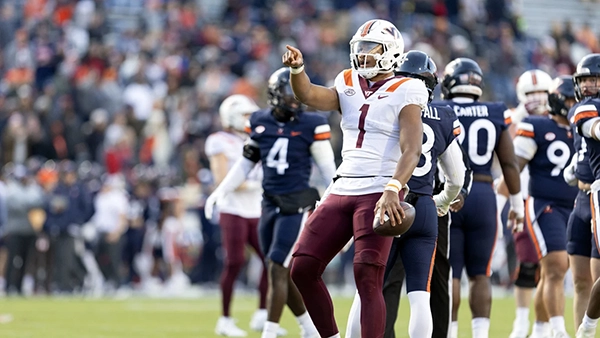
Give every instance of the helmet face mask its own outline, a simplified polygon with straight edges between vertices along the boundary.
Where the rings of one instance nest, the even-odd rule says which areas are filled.
[[[590,54],[586,56],[578,63],[575,74],[573,74],[573,79],[575,91],[575,98],[578,102],[588,98],[600,98],[600,54]]]
[[[552,86],[553,81],[549,74],[543,71],[535,69],[537,70],[530,70],[525,72],[519,77],[516,88],[517,96],[520,103],[524,105],[528,113],[534,115],[540,115],[545,114],[548,110],[548,94]]]
[[[366,79],[371,79],[379,74],[391,72],[392,71],[404,49],[404,43],[401,35],[397,28],[391,23],[385,20],[371,20],[360,26],[350,42],[350,59],[352,68],[361,76]]]

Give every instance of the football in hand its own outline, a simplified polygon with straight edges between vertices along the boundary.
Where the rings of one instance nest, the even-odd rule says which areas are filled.
[[[380,224],[379,212],[376,212],[375,217],[373,223],[373,228],[375,233],[382,236],[399,236],[405,233],[409,230],[413,223],[415,218],[415,208],[410,204],[403,201],[399,203],[404,210],[405,214],[405,218],[403,219],[401,224],[397,224],[396,226],[392,226],[390,219],[386,213],[384,216],[384,220],[383,224]]]

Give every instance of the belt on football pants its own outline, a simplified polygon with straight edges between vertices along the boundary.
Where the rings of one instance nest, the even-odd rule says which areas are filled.
[[[478,182],[493,183],[493,179],[491,175],[481,174],[473,174],[473,181]]]
[[[333,182],[334,182],[341,178],[370,178],[381,177],[392,178],[392,176],[371,175],[367,176],[343,176],[337,175],[333,178]]]

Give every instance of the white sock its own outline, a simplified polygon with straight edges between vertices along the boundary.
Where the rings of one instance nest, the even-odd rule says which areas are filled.
[[[458,322],[456,321],[452,321],[451,326],[451,333],[450,337],[453,338],[458,338]]]
[[[518,307],[516,310],[516,321],[528,321],[529,319],[529,315],[530,311],[529,308],[525,307]]]
[[[594,319],[588,317],[587,313],[586,313],[583,319],[582,324],[584,327],[585,328],[596,328],[598,322],[598,318]]]
[[[533,326],[532,335],[543,337],[546,334],[545,329],[548,322],[544,322],[536,321],[535,322]]]
[[[330,338],[341,338],[341,337],[340,333],[338,333],[334,335],[329,337]]]
[[[488,338],[489,332],[490,323],[490,319],[488,318],[482,317],[472,318],[472,334],[473,338]]]
[[[433,332],[433,324],[430,303],[430,293],[423,291],[413,291],[407,294],[410,304],[409,337],[413,338],[430,338]]]
[[[358,292],[356,292],[348,317],[348,320],[346,329],[345,338],[360,338],[361,336],[360,313],[361,315],[361,301]]]
[[[562,316],[554,316],[556,317],[551,317],[549,321],[552,329],[556,332],[566,332],[564,317]]]
[[[318,332],[307,310],[305,313],[297,317],[296,318],[297,321],[299,325],[304,331],[306,333],[316,333]]]
[[[279,323],[278,323],[267,321],[264,326],[261,338],[277,338],[277,332],[279,328]]]

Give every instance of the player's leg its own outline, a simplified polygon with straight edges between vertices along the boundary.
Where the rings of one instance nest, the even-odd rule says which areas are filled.
[[[469,220],[465,229],[465,263],[466,271],[470,281],[469,302],[472,315],[472,327],[473,337],[479,337],[484,338],[488,337],[489,331],[491,307],[492,301],[490,275],[491,277],[491,262],[497,235],[497,220],[496,199],[492,185],[484,182],[474,182],[471,192],[467,200],[471,202],[468,206]],[[476,202],[476,210],[472,210],[472,200]]]
[[[564,277],[568,268],[568,256],[566,250],[566,225],[570,210],[557,206],[549,206],[548,201],[531,198],[526,202],[526,221],[528,231],[535,245],[541,259],[543,286],[542,295],[544,304],[550,318],[550,324],[555,334],[566,334],[564,322]]]
[[[458,312],[460,304],[460,292],[462,271],[465,265],[465,257],[464,253],[465,247],[465,236],[463,226],[464,216],[465,212],[463,207],[458,213],[451,213],[450,236],[450,259],[449,259],[452,270],[452,291],[451,328],[450,337],[454,338],[458,337]]]
[[[386,266],[386,271],[384,275],[383,295],[386,307],[386,322],[384,338],[395,338],[394,326],[397,318],[401,295],[402,287],[405,277],[405,273],[404,266],[400,257],[399,248],[399,243],[400,239],[394,239],[392,245]]]
[[[353,226],[355,241],[354,272],[356,285],[361,299],[361,336],[365,338],[382,336],[385,330],[385,303],[382,291],[385,268],[393,238],[376,235],[372,227],[374,217],[373,208],[382,194],[369,194],[356,197],[353,218]]]
[[[295,250],[291,273],[292,280],[299,290],[305,305],[321,337],[330,337],[339,333],[333,313],[333,303],[326,286],[321,277],[327,265],[352,237],[352,208],[349,202],[357,197],[349,196],[329,195],[321,205],[312,214],[302,232]]]
[[[435,256],[438,224],[436,206],[430,198],[422,197],[415,203],[416,217],[412,226],[400,240],[400,253],[406,272],[406,280],[407,294],[410,304],[409,334],[410,338],[430,338],[433,331],[433,323],[430,304],[430,283],[432,275]]]
[[[450,215],[449,214],[438,218],[438,237],[436,249],[436,255],[431,283],[431,299],[430,303],[431,307],[433,323],[433,331],[432,338],[447,338],[449,332],[451,320],[451,287],[452,281],[449,257],[449,231]]]
[[[576,338],[591,338],[595,337],[597,324],[600,317],[600,278],[597,278],[592,289],[587,309],[581,324],[578,329],[576,336]],[[600,202],[598,189],[594,187],[597,183],[595,181],[592,191],[590,198],[590,202],[592,215],[592,230],[595,247],[600,255],[600,223],[599,219],[600,215]],[[593,265],[597,264],[599,259],[593,258]]]
[[[516,317],[513,323],[513,329],[509,338],[522,338],[527,337],[529,330],[529,310],[531,302],[533,298],[533,292],[539,278],[539,268],[537,252],[533,243],[527,232],[523,231],[513,235],[517,257],[519,262],[517,277],[514,284],[515,288],[514,293],[517,307],[516,312]]]
[[[247,333],[237,327],[230,313],[231,302],[233,297],[233,286],[235,281],[245,262],[244,249],[249,230],[241,217],[231,214],[221,212],[219,220],[221,231],[222,246],[224,251],[224,267],[221,275],[220,284],[222,296],[222,315],[219,319],[216,326],[215,333],[226,336],[235,337],[243,337]]]
[[[578,328],[582,320],[586,310],[594,280],[592,278],[591,265],[590,256],[592,252],[592,235],[590,226],[591,218],[590,202],[589,197],[585,192],[579,191],[575,202],[575,206],[569,218],[567,228],[567,251],[574,284],[573,313],[575,328]]]
[[[540,338],[549,337],[551,333],[551,329],[549,321],[549,316],[545,305],[543,296],[544,292],[544,288],[545,282],[543,277],[541,277],[538,283],[536,291],[534,297],[534,302],[535,320],[530,338]],[[542,270],[540,266],[540,275]]]
[[[251,329],[257,331],[262,331],[267,318],[266,300],[268,288],[268,269],[265,263],[265,257],[260,247],[258,235],[258,227],[259,219],[256,218],[252,219],[246,219],[249,228],[247,242],[253,249],[263,264],[263,268],[260,281],[258,286],[259,296],[259,303],[258,308],[253,315],[251,319],[250,326]]]

